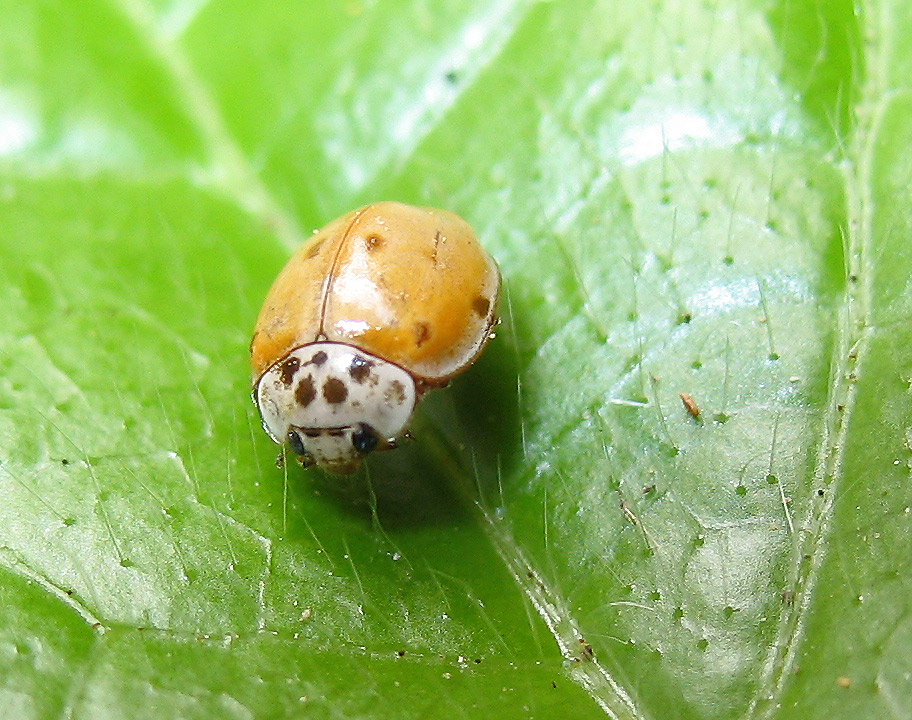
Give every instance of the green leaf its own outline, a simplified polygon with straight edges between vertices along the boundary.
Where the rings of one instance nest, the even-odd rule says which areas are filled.
[[[569,3],[502,0],[271,3],[183,0],[0,1],[0,716],[21,718],[430,717],[722,719],[907,717],[912,715],[910,524],[912,192],[912,11],[902,3],[735,2]],[[315,228],[362,203],[386,198],[453,209],[474,224],[506,278],[498,336],[472,371],[424,401],[409,444],[344,480],[276,463],[250,399],[247,345],[262,297],[291,251]]]

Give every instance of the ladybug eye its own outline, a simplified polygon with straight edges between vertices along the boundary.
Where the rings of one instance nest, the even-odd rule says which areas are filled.
[[[308,454],[304,446],[300,436],[295,430],[290,430],[288,433],[287,438],[292,451],[297,455],[302,456]]]
[[[364,423],[360,423],[352,434],[351,439],[354,449],[361,455],[366,455],[375,449],[378,444],[379,440],[375,430],[369,425]]]

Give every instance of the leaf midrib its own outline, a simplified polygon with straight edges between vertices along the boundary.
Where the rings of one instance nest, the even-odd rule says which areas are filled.
[[[793,594],[794,603],[784,603],[776,640],[764,666],[760,686],[744,717],[751,720],[767,720],[774,716],[797,668],[798,655],[803,645],[806,622],[811,610],[820,573],[826,554],[832,516],[842,478],[845,447],[857,396],[857,380],[869,348],[872,332],[873,265],[872,256],[872,219],[874,203],[871,195],[874,149],[882,119],[892,99],[885,85],[884,23],[876,12],[876,2],[862,2],[860,23],[873,17],[878,19],[864,24],[865,36],[858,51],[864,54],[860,65],[867,70],[854,109],[855,123],[850,141],[844,151],[843,171],[846,213],[843,241],[845,272],[845,289],[836,318],[828,395],[814,475],[815,485],[826,489],[821,502],[812,501],[802,527],[804,533],[794,548],[796,560],[788,588]]]
[[[211,186],[271,229],[287,251],[292,251],[302,243],[305,237],[293,216],[279,204],[254,170],[233,138],[212,95],[196,75],[187,57],[176,40],[162,35],[153,16],[142,0],[117,0],[117,5],[124,16],[160,63],[165,72],[173,81],[189,119],[195,127],[203,144],[210,164],[206,179]]]

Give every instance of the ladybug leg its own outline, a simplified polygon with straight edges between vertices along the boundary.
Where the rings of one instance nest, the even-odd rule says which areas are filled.
[[[413,437],[408,430],[404,430],[399,437],[388,438],[387,440],[381,442],[376,449],[376,451],[387,451],[397,449],[403,441],[409,442],[413,440]]]
[[[398,437],[389,438],[386,440],[381,442],[376,449],[376,451],[385,451],[394,450],[401,446],[402,442],[410,442],[414,439],[412,435],[408,430],[404,430]]]
[[[304,468],[309,468],[314,467],[315,463],[313,456],[308,453],[308,454],[302,456],[296,455],[295,458],[298,464]]]
[[[393,450],[399,446],[399,441],[395,438],[389,438],[382,441],[377,446],[375,451],[379,452]]]

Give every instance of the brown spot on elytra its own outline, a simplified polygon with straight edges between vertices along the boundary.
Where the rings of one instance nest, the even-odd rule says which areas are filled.
[[[486,317],[490,308],[490,301],[486,298],[478,296],[472,301],[472,308],[477,315],[481,317]]]
[[[364,239],[364,243],[367,250],[372,252],[381,248],[385,244],[385,240],[382,236],[374,235],[369,235]]]
[[[301,407],[307,407],[313,401],[316,396],[316,391],[312,376],[308,374],[298,384],[295,390],[295,396],[296,400]]]
[[[390,384],[385,393],[385,400],[390,403],[394,403],[400,406],[405,400],[405,389],[401,382],[397,380],[393,380]]]
[[[416,347],[420,347],[431,337],[431,331],[429,326],[423,322],[417,322],[413,327],[415,335],[415,341]]]
[[[320,239],[313,241],[311,245],[306,252],[303,259],[308,260],[313,259],[320,251],[321,247],[325,240],[325,237],[321,237]]]
[[[310,361],[312,363],[317,366],[320,366],[324,364],[328,358],[327,354],[323,351],[319,351],[314,354]]]
[[[348,395],[348,391],[344,382],[338,378],[330,377],[324,383],[322,389],[322,393],[327,402],[331,404],[338,404],[344,402]]]
[[[373,363],[360,356],[355,355],[348,370],[348,371],[353,380],[359,383],[363,383],[366,378],[370,374]]]
[[[291,356],[280,365],[280,378],[282,383],[287,387],[291,385],[295,374],[301,365],[297,357]]]

